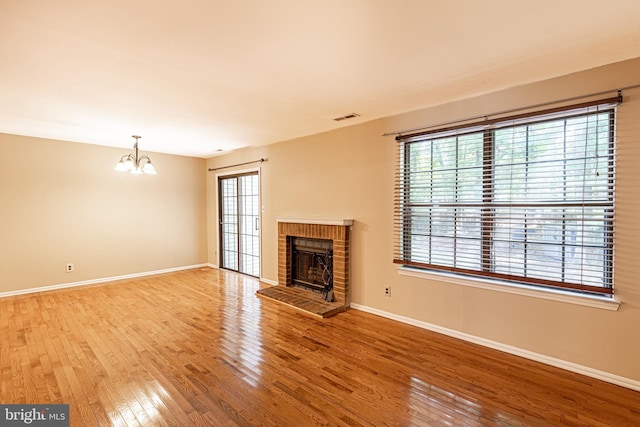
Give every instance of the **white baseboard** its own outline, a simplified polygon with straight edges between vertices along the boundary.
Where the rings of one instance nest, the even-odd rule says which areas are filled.
[[[267,279],[262,277],[258,279],[261,281],[259,282],[263,282],[265,283],[273,286],[278,285],[278,282],[270,279]]]
[[[208,266],[215,269],[219,269],[219,266],[217,264],[209,263],[206,265]]]
[[[354,303],[350,303],[350,307],[354,309],[366,312],[415,326],[445,335],[460,339],[504,352],[549,365],[587,376],[637,391],[640,391],[640,381],[628,378],[574,363],[544,355],[476,336],[403,316],[398,315],[370,307]]]
[[[96,284],[114,281],[141,277],[153,275],[180,271],[185,270],[211,266],[208,264],[199,264],[160,270],[137,273],[123,275],[103,278],[94,279],[83,281],[73,282],[62,284],[17,290],[16,291],[0,292],[0,298],[53,290]]]

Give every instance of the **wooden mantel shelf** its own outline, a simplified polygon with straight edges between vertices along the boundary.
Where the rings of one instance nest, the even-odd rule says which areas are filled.
[[[332,225],[343,226],[349,226],[353,225],[354,219],[328,219],[306,218],[277,218],[277,223],[284,223],[307,224]]]

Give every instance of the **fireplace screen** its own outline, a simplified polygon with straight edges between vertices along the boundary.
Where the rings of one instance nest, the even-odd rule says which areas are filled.
[[[297,286],[303,287],[321,293],[326,301],[333,301],[333,242],[330,240],[314,239],[295,237],[292,240],[292,283]]]

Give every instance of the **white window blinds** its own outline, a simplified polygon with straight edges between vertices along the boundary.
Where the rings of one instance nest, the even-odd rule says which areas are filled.
[[[401,136],[397,137],[398,157],[395,191],[395,218],[396,240],[393,262],[414,267],[439,270],[598,294],[613,294],[613,249],[615,158],[615,99],[490,121],[478,124]]]

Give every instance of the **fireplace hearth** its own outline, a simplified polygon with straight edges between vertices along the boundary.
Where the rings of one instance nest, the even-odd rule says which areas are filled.
[[[349,308],[351,296],[349,280],[350,234],[353,220],[324,220],[278,219],[278,285],[259,290],[258,295],[281,302],[317,316],[326,317]]]

